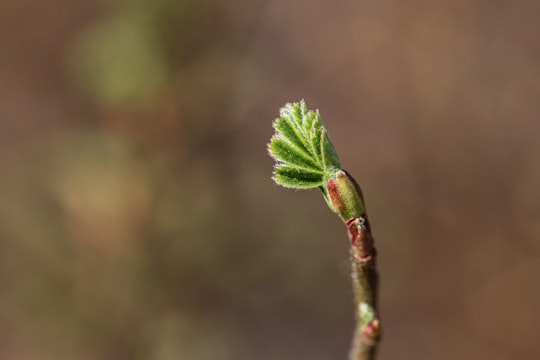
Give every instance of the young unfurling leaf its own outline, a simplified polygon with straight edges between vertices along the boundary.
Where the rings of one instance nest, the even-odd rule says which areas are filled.
[[[323,124],[318,111],[308,111],[304,101],[285,105],[280,112],[280,117],[273,122],[275,133],[268,145],[268,152],[275,160],[273,179],[278,184],[287,188],[300,189],[320,188],[329,207],[340,216],[347,228],[350,246],[352,276],[356,302],[358,309],[355,334],[350,355],[350,360],[374,360],[381,333],[381,324],[377,307],[378,277],[376,266],[376,253],[361,188],[353,177],[346,171],[341,169],[340,160]]]
[[[304,101],[285,105],[280,112],[280,117],[275,120],[273,126],[276,132],[268,146],[269,153],[276,161],[273,178],[277,184],[289,188],[306,189],[319,187],[323,191],[325,198],[328,198],[326,182],[340,169],[339,159],[323,125],[320,115],[317,111],[308,110]]]

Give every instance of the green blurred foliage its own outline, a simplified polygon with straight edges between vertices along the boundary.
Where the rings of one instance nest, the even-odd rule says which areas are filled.
[[[146,26],[139,21],[127,18],[119,18],[110,20],[93,28],[83,35],[75,52],[74,67],[77,69],[81,84],[102,104],[114,104],[141,101],[153,94],[165,85],[168,75],[166,58],[163,53],[163,49],[159,44],[160,39]]]

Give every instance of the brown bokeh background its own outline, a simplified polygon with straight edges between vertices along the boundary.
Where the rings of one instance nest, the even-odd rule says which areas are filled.
[[[270,181],[272,164],[265,147],[272,133],[271,123],[284,103],[304,98],[310,108],[319,108],[345,167],[361,181],[380,253],[381,303],[385,331],[379,359],[534,359],[540,352],[540,44],[539,1],[401,1],[169,0],[68,1],[4,0],[0,1],[0,360],[106,359],[181,360],[346,359],[353,325],[345,229],[316,191],[288,191]]]

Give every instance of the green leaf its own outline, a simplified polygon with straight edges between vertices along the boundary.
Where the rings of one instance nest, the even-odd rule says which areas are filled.
[[[296,125],[291,123],[290,120],[284,117],[279,117],[281,118],[276,119],[274,123],[274,128],[279,136],[287,140],[293,144],[300,149],[307,153],[309,153],[308,149],[300,139],[300,135],[296,126]]]
[[[303,101],[299,103],[287,104],[280,110],[281,119],[282,118],[286,119],[289,122],[293,129],[296,135],[295,141],[301,143],[305,149],[307,149],[310,153],[312,150],[312,145],[306,135],[305,127],[304,129],[303,124],[303,115],[305,112],[305,104]]]
[[[306,189],[318,187],[323,184],[323,174],[320,172],[307,169],[304,169],[292,166],[283,165],[279,165],[275,167],[274,180],[279,185],[289,188]]]
[[[318,111],[310,111],[303,100],[299,102],[286,104],[280,111],[280,117],[275,120],[273,126],[276,132],[268,146],[269,153],[276,161],[276,166],[274,174],[274,179],[277,183],[286,187],[304,189],[308,188],[321,187],[327,198],[325,181],[334,176],[336,171],[340,168],[339,158],[327,134]]]
[[[340,169],[341,167],[338,155],[329,137],[328,137],[326,129],[322,128],[322,133],[320,139],[320,146],[324,164],[327,169]]]
[[[315,170],[319,169],[318,165],[313,159],[310,155],[305,152],[286,140],[278,138],[273,139],[269,145],[269,150],[271,155],[278,161],[285,164],[291,165],[295,165]]]
[[[312,137],[315,144],[319,144],[319,146],[315,146],[316,156],[317,158],[321,159],[320,164],[324,164],[323,160],[322,149],[320,145],[321,143],[321,138],[323,130],[322,128],[318,128],[316,129],[312,129],[312,133],[313,133]]]
[[[312,128],[315,118],[316,120],[317,114],[318,113],[311,111],[306,114],[306,115],[303,119],[303,128],[309,131]]]

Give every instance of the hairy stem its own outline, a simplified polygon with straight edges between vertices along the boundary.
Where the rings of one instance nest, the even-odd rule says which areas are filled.
[[[352,272],[352,282],[355,295],[356,319],[356,326],[350,354],[350,360],[370,360],[375,359],[378,341],[381,333],[377,302],[378,298],[378,276],[376,266],[376,250],[373,243],[373,239],[369,222],[367,216],[365,215],[356,218],[350,219],[346,223],[351,244],[350,253],[350,257]]]
[[[349,360],[370,360],[375,359],[376,349],[381,333],[377,302],[378,294],[378,276],[376,268],[376,251],[361,189],[355,179],[345,170],[338,170],[335,175],[327,184],[329,196],[334,209],[346,224],[350,242],[350,255],[353,289],[355,296],[356,318],[356,327]]]
[[[288,188],[299,189],[308,189],[317,188],[321,190],[328,205],[346,224],[351,245],[350,252],[353,286],[355,297],[357,323],[349,360],[374,360],[381,331],[377,305],[378,279],[376,267],[376,252],[361,189],[353,177],[342,168],[336,151],[322,123],[319,112],[308,110],[305,101],[297,103],[287,104],[280,110],[280,117],[274,121],[273,126],[276,131],[268,146],[269,153],[276,161],[273,178],[277,184]]]

